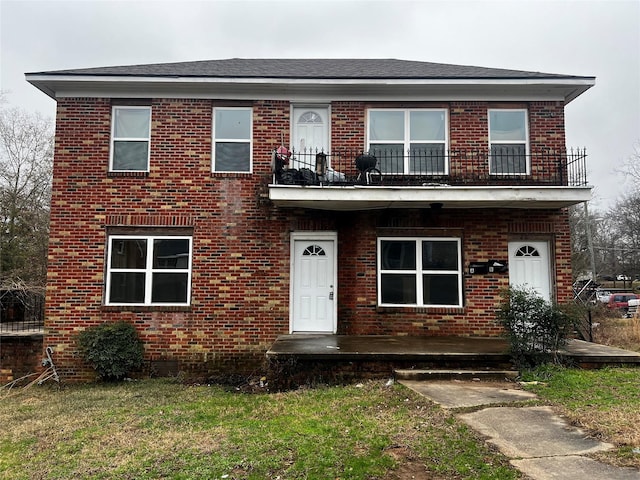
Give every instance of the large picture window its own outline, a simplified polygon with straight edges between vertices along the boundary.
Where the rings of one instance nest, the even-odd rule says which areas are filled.
[[[382,306],[435,306],[462,307],[462,281],[460,239],[456,238],[378,238],[378,304]]]
[[[252,109],[245,107],[216,107],[214,111],[214,124],[213,129],[214,133],[213,150],[213,171],[218,172],[251,172],[252,166],[251,154],[252,148]]]
[[[126,236],[114,235],[109,237],[107,266],[106,305],[190,305],[191,265],[192,241],[191,236]]]
[[[443,175],[448,173],[448,165],[446,161],[447,141],[447,112],[443,109],[413,109],[409,110],[371,109],[368,113],[368,146],[369,152],[378,158],[378,167],[382,173],[391,174],[436,175]]]
[[[528,134],[527,111],[519,109],[502,109],[498,110],[489,110],[490,172],[494,175],[523,175],[529,173],[528,154]]]
[[[143,106],[114,106],[112,110],[112,124],[110,170],[115,172],[134,171],[146,172],[149,170],[151,113],[151,107]]]

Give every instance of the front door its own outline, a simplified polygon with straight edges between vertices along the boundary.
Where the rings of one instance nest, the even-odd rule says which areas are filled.
[[[305,235],[301,238],[296,238],[295,232],[292,236],[292,281],[291,304],[291,332],[336,333],[336,300],[335,296],[336,274],[335,248],[336,240],[327,236],[315,238]]]
[[[329,153],[329,112],[327,107],[321,106],[313,106],[303,107],[297,106],[293,108],[292,117],[292,148],[296,155],[291,168],[306,168],[315,169],[315,155],[319,152]]]
[[[550,269],[549,244],[544,241],[514,241],[509,243],[508,247],[509,253],[509,275],[510,285],[514,287],[522,287],[534,289],[543,298],[547,301],[552,300]]]

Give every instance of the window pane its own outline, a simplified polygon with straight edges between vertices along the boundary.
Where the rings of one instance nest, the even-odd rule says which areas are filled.
[[[370,146],[369,152],[378,158],[377,168],[383,173],[387,173],[391,174],[396,173],[404,173],[404,148],[403,144],[376,144]]]
[[[422,268],[425,270],[458,270],[458,247],[457,242],[447,241],[422,241]]]
[[[215,146],[215,171],[233,171],[246,172],[250,171],[250,148],[249,143],[232,143],[218,142]]]
[[[215,109],[215,137],[218,139],[230,139],[247,140],[251,138],[251,122],[251,110],[240,110],[232,109],[228,110],[222,109]]]
[[[142,269],[146,268],[146,240],[138,239],[113,239],[111,246],[111,268],[126,269]]]
[[[138,108],[134,109],[128,108],[116,108],[114,111],[114,134],[116,138],[149,138],[150,114],[150,109],[144,108]]]
[[[490,119],[490,138],[491,142],[496,142],[508,140],[511,141],[526,141],[526,119],[525,112],[521,111],[489,111]]]
[[[153,268],[158,269],[187,269],[189,266],[189,241],[186,239],[154,239],[154,247]]]
[[[382,241],[381,268],[383,270],[415,270],[416,266],[416,253],[415,248],[417,244],[413,241]]]
[[[371,141],[375,141],[379,140],[386,141],[404,141],[404,111],[371,111],[369,118],[369,137]]]
[[[409,274],[382,274],[381,279],[381,300],[383,304],[416,304],[417,300],[416,279],[415,275]]]
[[[113,170],[127,170],[146,171],[147,169],[148,155],[148,141],[114,141],[113,164]]]
[[[131,272],[111,272],[110,294],[109,303],[143,303],[145,295],[145,273]]]
[[[445,174],[445,159],[444,144],[430,144],[412,143],[410,146],[410,156],[409,163],[410,173],[417,174]]]
[[[526,174],[527,170],[526,145],[502,144],[492,144],[491,149],[491,157],[490,174]]]
[[[459,305],[458,279],[458,275],[435,275],[425,274],[423,277],[423,301],[425,305]]]
[[[438,111],[412,111],[410,114],[410,141],[430,140],[433,141],[438,140],[445,141],[445,121],[444,112]]]
[[[152,279],[152,303],[187,303],[187,287],[188,273],[154,273]]]

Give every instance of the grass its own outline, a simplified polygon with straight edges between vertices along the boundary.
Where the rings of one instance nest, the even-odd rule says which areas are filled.
[[[513,479],[521,477],[503,456],[490,449],[474,432],[438,406],[399,385],[388,387],[379,382],[369,382],[360,386],[328,387],[273,394],[252,395],[229,392],[217,386],[187,386],[167,380],[146,380],[127,383],[66,387],[59,390],[49,386],[31,388],[0,399],[0,479],[111,479],[380,479]]]
[[[601,344],[614,346],[633,351],[640,352],[640,317],[636,316],[630,319],[611,316],[609,312],[605,312],[605,314],[599,313],[594,320],[595,325],[593,330],[594,334],[594,341]]]
[[[640,447],[640,378],[640,368],[609,368],[598,370],[581,370],[546,366],[525,374],[523,380],[540,382],[526,387],[538,395],[544,402],[552,405],[573,424],[587,431],[593,436],[617,446],[616,450],[599,454],[600,459],[613,464],[640,468],[640,453],[636,453]]]

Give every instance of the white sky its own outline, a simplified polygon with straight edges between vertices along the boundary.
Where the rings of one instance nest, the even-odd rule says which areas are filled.
[[[589,76],[596,76],[596,86],[569,104],[566,110],[567,146],[587,148],[590,183],[596,186],[592,207],[606,209],[629,187],[615,170],[634,154],[634,147],[640,140],[640,0],[493,0],[425,0],[421,1],[383,0],[214,1],[96,0],[58,1],[0,0],[0,87],[9,103],[55,118],[55,102],[25,81],[24,73],[76,68],[234,58],[389,58]]]

